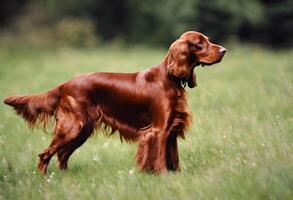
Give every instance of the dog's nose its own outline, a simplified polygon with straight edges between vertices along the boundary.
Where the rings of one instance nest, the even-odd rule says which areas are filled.
[[[224,55],[225,54],[227,50],[223,47],[221,47],[219,51],[221,54],[222,55]]]

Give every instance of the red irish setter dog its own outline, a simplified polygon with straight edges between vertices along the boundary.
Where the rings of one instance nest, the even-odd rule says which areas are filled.
[[[185,86],[187,84],[191,89],[197,85],[194,70],[195,66],[202,65],[211,65],[221,61],[226,51],[223,47],[210,42],[208,37],[198,32],[190,31],[185,33],[170,46],[168,53],[161,63],[147,70],[135,73],[92,73],[78,76],[44,93],[28,96],[10,96],[5,98],[4,103],[14,107],[17,114],[23,117],[31,128],[40,125],[45,126],[49,118],[53,116],[56,122],[52,142],[39,156],[38,171],[46,173],[50,158],[57,153],[59,169],[67,169],[68,160],[72,153],[86,141],[93,133],[95,129],[111,127],[111,134],[118,130],[122,139],[131,142],[138,142],[136,161],[140,170],[158,174],[170,170],[175,171],[179,170],[179,161],[177,145],[177,137],[184,138],[184,134],[191,121],[191,115],[187,105]]]

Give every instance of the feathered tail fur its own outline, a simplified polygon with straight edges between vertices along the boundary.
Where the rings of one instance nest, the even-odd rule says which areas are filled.
[[[22,116],[25,120],[30,128],[34,128],[35,126],[40,125],[45,129],[46,125],[47,122],[50,117],[53,116],[58,106],[60,98],[60,89],[61,88],[57,87],[47,92],[35,95],[27,96],[9,96],[4,99],[4,103],[13,107],[18,115]]]

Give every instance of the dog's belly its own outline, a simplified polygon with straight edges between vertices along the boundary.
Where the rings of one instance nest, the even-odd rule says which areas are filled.
[[[135,129],[140,129],[150,125],[152,116],[151,115],[150,108],[147,102],[140,102],[130,101],[121,97],[119,98],[114,100],[109,102],[110,101],[103,102],[100,106],[100,107],[102,111],[105,116],[111,116],[115,121],[115,122],[120,124],[129,126]]]

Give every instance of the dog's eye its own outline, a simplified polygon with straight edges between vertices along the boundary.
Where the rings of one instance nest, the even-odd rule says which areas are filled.
[[[199,43],[195,44],[195,48],[198,50],[202,50],[204,47],[204,46],[203,42],[197,42]]]

